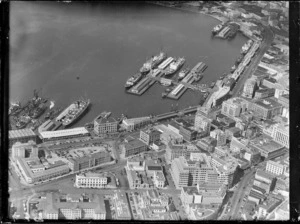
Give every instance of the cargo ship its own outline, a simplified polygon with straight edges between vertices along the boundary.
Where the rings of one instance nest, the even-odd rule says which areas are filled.
[[[32,111],[31,110],[31,115],[30,117],[34,119],[38,118],[39,117],[46,111],[47,107],[43,102],[42,104],[41,104]]]
[[[73,103],[62,112],[56,119],[57,122],[61,122],[63,126],[67,127],[68,126],[72,124],[75,121],[85,112],[90,104],[90,100],[89,99],[87,100],[78,100]]]
[[[147,73],[152,69],[159,65],[166,57],[167,56],[166,53],[162,52],[159,53],[159,54],[153,57],[144,63],[142,67],[141,66],[140,71],[142,74],[146,74]]]
[[[183,79],[189,72],[191,70],[188,68],[186,68],[184,69],[179,72],[178,79],[179,80]]]
[[[11,103],[11,106],[10,106],[8,114],[11,115],[16,115],[22,111],[22,108],[20,102],[15,102],[17,103]]]
[[[178,60],[173,61],[165,71],[164,74],[165,72],[165,76],[171,75],[173,74],[181,68],[185,62],[185,58],[183,57],[181,58],[176,59]]]
[[[136,74],[131,77],[127,79],[125,86],[125,88],[129,88],[136,84],[137,82],[141,80],[142,76],[142,74],[140,73],[138,73]]]

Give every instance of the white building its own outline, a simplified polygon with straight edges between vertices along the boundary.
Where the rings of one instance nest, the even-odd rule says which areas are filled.
[[[88,172],[88,173],[76,175],[75,187],[82,188],[105,188],[107,184],[107,177],[105,177],[102,175],[98,173],[96,173]]]
[[[268,172],[276,175],[279,176],[283,174],[285,170],[285,166],[282,164],[281,163],[272,161],[273,160],[268,160],[266,166],[266,171]]]

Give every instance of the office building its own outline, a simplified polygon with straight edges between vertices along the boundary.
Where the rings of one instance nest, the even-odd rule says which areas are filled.
[[[275,162],[271,160],[268,160],[266,166],[266,171],[274,175],[279,176],[283,174],[285,170],[285,166],[279,162]]]
[[[206,114],[199,109],[198,109],[196,114],[195,117],[195,121],[194,126],[197,131],[203,131],[207,133],[209,133],[212,119],[208,118],[207,114]]]
[[[151,129],[145,129],[140,131],[140,140],[145,143],[145,144],[149,146],[151,144],[159,140],[160,140],[160,138],[161,132],[160,132],[153,128],[149,128]]]
[[[217,145],[217,140],[214,138],[210,136],[206,136],[208,137],[201,138],[201,139],[197,141],[196,145],[202,149],[208,152],[213,152],[215,148]]]
[[[273,159],[282,155],[285,154],[286,150],[282,145],[272,140],[263,139],[261,140],[251,142],[251,147],[253,147],[259,150],[261,154],[262,157],[269,160],[269,159]]]
[[[253,111],[255,116],[261,118],[265,120],[268,119],[272,119],[274,116],[279,115],[282,113],[282,105],[276,101],[272,96],[271,98],[269,98],[257,100],[249,104],[249,110],[251,110]]]
[[[101,115],[99,115],[94,121],[94,132],[98,135],[112,133],[116,133],[118,130],[118,121],[115,119],[111,117],[104,117]]]
[[[244,85],[242,96],[249,98],[253,98],[254,94],[258,87],[257,85],[257,81],[254,77],[250,77],[252,78],[247,79]]]
[[[30,184],[37,182],[43,181],[63,175],[69,173],[69,168],[67,164],[61,161],[57,161],[54,163],[46,163],[48,164],[41,163],[40,159],[37,157],[32,157],[26,158],[16,157],[17,165],[23,176],[26,182]]]
[[[71,170],[74,172],[83,170],[98,166],[100,165],[111,161],[111,157],[110,153],[105,150],[101,150],[100,152],[95,152],[97,153],[90,154],[80,157],[74,157],[69,159],[69,164],[68,164]]]
[[[151,121],[150,117],[138,117],[140,118],[123,119],[122,123],[124,128],[127,130],[125,131],[133,131],[140,128],[144,127],[144,126],[149,124]]]
[[[106,211],[105,206],[104,199],[103,195],[93,194],[87,194],[83,195],[77,194],[70,194],[64,195],[51,192],[46,194],[46,199],[42,200],[37,206],[40,211],[42,209],[43,219],[65,219],[72,220],[81,219],[106,220]]]
[[[103,176],[102,174],[89,172],[87,173],[85,173],[77,175],[76,174],[75,187],[82,188],[105,188],[107,184],[107,177]]]
[[[274,128],[274,138],[273,136],[274,141],[286,147],[287,148],[289,148],[290,143],[289,138],[289,125],[277,124]]]
[[[16,143],[12,145],[12,157],[14,160],[18,157],[23,158],[33,157],[37,157],[38,155],[38,148],[35,142],[31,140],[26,143],[24,143],[16,142]]]
[[[248,102],[242,98],[238,97],[237,97],[226,100],[222,104],[222,108],[221,112],[222,114],[231,118],[234,119],[235,117],[239,117],[241,114],[247,110],[249,102]]]
[[[130,220],[132,219],[130,211],[128,202],[127,201],[126,193],[119,190],[119,191],[116,192],[113,197],[113,202],[115,207],[116,217],[117,220]]]
[[[175,184],[176,188],[178,188],[186,186],[194,186],[200,181],[205,181],[206,176],[206,172],[209,170],[213,170],[213,169],[210,164],[209,159],[205,154],[202,154],[202,160],[197,161],[193,161],[185,159],[184,157],[180,157],[175,159],[172,161],[171,170],[171,174]]]
[[[223,130],[217,129],[215,130],[210,132],[210,137],[211,137],[217,140],[216,146],[221,146],[226,144],[226,137],[225,132],[221,131]]]
[[[145,143],[138,139],[130,139],[129,141],[120,146],[121,150],[122,150],[121,155],[121,156],[125,158],[139,154],[147,151],[147,145]]]

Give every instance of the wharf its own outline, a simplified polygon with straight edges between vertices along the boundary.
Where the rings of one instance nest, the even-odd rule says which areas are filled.
[[[182,80],[183,81],[179,83],[175,89],[169,93],[166,97],[174,100],[177,100],[184,94],[188,87],[187,84],[191,85],[195,80],[192,73],[190,73]]]

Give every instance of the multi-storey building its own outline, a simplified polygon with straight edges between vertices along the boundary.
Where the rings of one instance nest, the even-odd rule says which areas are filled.
[[[217,142],[216,146],[221,146],[226,144],[226,136],[224,132],[225,131],[219,130],[221,129],[217,129],[215,130],[210,132],[210,137],[211,137],[215,139],[216,139]]]
[[[249,143],[249,140],[246,139],[241,137],[235,138],[237,137],[232,137],[230,144],[230,149],[234,152],[240,152],[241,149],[245,149]]]
[[[258,87],[257,86],[257,81],[254,77],[250,77],[252,78],[247,79],[244,85],[243,91],[242,95],[245,97],[249,98],[253,98],[255,92]]]
[[[208,137],[205,137],[197,141],[197,146],[206,151],[211,152],[214,150],[217,144],[217,140],[214,138],[210,136],[206,136]]]
[[[284,164],[278,163],[280,162],[275,162],[271,160],[267,161],[266,167],[266,171],[277,176],[279,176],[283,174],[285,170],[285,168]]]
[[[282,110],[282,105],[277,102],[272,96],[271,98],[269,98],[257,100],[249,104],[249,110],[251,110],[253,111],[255,116],[266,120],[267,119],[272,119],[274,116],[279,115],[281,114]]]
[[[119,190],[119,191],[116,192],[113,198],[113,200],[115,208],[116,214],[116,219],[121,220],[129,220],[132,218],[131,215],[128,202],[127,203],[126,193]]]
[[[149,146],[151,144],[159,140],[160,140],[161,131],[160,133],[158,130],[151,128],[149,129],[145,129],[140,131],[140,140]]]
[[[186,158],[190,158],[191,153],[200,153],[200,150],[195,146],[191,144],[192,145],[183,144],[177,145],[170,143],[167,145],[170,147],[167,147],[165,156],[167,161],[170,162],[174,160],[176,158],[180,158],[178,157],[182,156]]]
[[[138,117],[140,118],[124,119],[123,119],[122,123],[124,127],[127,131],[132,131],[143,127],[151,122],[151,121],[150,117]]]
[[[255,148],[259,150],[261,154],[262,157],[269,160],[269,159],[273,159],[282,155],[286,152],[285,147],[280,144],[272,140],[268,140],[264,139],[265,140],[255,141],[251,142],[250,146]]]
[[[35,142],[37,141],[37,135],[30,129],[20,129],[18,130],[9,130],[9,147],[11,147],[14,143],[18,142],[22,143],[26,143],[31,140]]]
[[[55,193],[47,193],[45,201],[42,201],[38,204],[39,210],[42,210],[44,220],[45,219],[69,219],[73,220],[78,219],[84,219],[105,220],[106,218],[106,211],[105,206],[104,199],[103,195],[99,195],[95,194],[86,196],[87,195],[63,195]]]
[[[277,124],[274,128],[274,135],[273,137],[274,141],[286,147],[287,148],[289,148],[289,142],[290,144],[289,137],[289,125]]]
[[[75,187],[82,188],[105,188],[107,184],[107,177],[103,176],[103,175],[98,173],[94,173],[88,172],[88,173],[76,175],[75,186]]]
[[[120,154],[125,158],[142,153],[143,152],[147,151],[147,145],[145,143],[138,139],[132,139],[125,143],[121,146],[122,153]]]
[[[24,158],[17,157],[16,160],[17,161],[17,165],[19,168],[24,178],[27,183],[34,183],[39,181],[43,181],[69,173],[69,168],[67,164],[61,161],[56,161],[56,162],[52,164],[48,163],[46,166],[42,164],[37,156],[36,157]]]
[[[199,109],[198,109],[196,114],[195,117],[195,121],[194,126],[196,130],[199,130],[209,133],[211,124],[211,119],[203,112]]]
[[[211,163],[214,168],[219,175],[218,176],[218,182],[223,183],[228,186],[231,187],[234,176],[238,165],[237,161],[229,157],[224,156],[220,157],[213,155],[211,161]]]
[[[183,157],[181,157],[177,158],[172,161],[171,170],[171,174],[173,178],[176,188],[179,188],[185,186],[191,186],[195,185],[200,181],[205,181],[206,176],[206,172],[213,169],[210,164],[209,158],[204,154],[202,154],[202,159],[198,161],[195,161],[187,160]]]
[[[110,153],[105,150],[102,150],[102,151],[91,154],[81,157],[77,157],[69,159],[69,164],[68,164],[71,170],[75,172],[97,166],[111,161],[111,157]]]
[[[35,142],[31,140],[29,142],[25,143],[16,142],[13,146],[12,144],[12,158],[15,159],[18,157],[21,158],[33,157],[37,157],[38,155],[38,148]]]
[[[236,98],[227,99],[229,100],[223,102],[222,105],[222,111],[221,109],[222,114],[226,115],[227,116],[234,119],[235,117],[239,117],[241,114],[242,113],[246,111],[248,107],[249,102],[248,102],[242,98],[238,97],[234,97]]]
[[[160,188],[164,188],[165,184],[165,179],[164,175],[162,171],[156,171],[154,172],[154,176],[153,178],[155,187]]]
[[[110,133],[116,133],[118,130],[118,121],[111,117],[105,118],[107,117],[102,117],[102,115],[99,115],[94,121],[94,132],[98,135]]]

